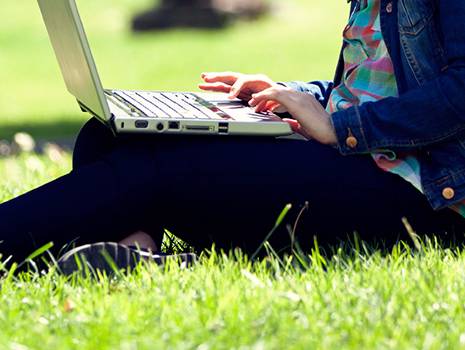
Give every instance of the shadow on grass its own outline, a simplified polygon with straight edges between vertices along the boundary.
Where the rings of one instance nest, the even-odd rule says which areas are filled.
[[[79,131],[84,124],[86,120],[75,120],[75,117],[70,117],[68,118],[64,117],[61,119],[41,122],[41,121],[11,123],[3,124],[0,123],[0,139],[11,140],[16,133],[21,132],[25,132],[37,139],[50,141],[65,140],[72,142],[76,137]]]

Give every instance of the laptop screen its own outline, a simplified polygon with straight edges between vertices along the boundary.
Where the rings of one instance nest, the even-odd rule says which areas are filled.
[[[103,120],[108,120],[110,117],[110,113],[101,82],[90,49],[78,11],[75,0],[37,0],[63,76],[68,90],[89,112]]]

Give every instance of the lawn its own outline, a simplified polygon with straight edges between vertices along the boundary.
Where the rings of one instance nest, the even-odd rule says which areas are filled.
[[[327,261],[314,251],[312,266],[304,269],[292,268],[292,262],[276,260],[252,264],[243,257],[228,257],[206,256],[199,265],[189,270],[172,267],[162,270],[152,266],[142,267],[132,274],[113,281],[103,278],[97,281],[88,279],[66,280],[51,272],[44,276],[33,274],[2,281],[0,323],[0,348],[7,349],[261,349],[457,349],[465,348],[465,321],[464,317],[465,277],[463,252],[438,249],[433,246],[420,253],[399,249],[384,257],[380,253],[358,254],[339,253]]]
[[[149,265],[140,266],[134,273],[110,279],[105,277],[67,279],[53,271],[36,272],[32,267],[29,272],[17,275],[4,268],[0,283],[0,349],[200,349],[465,349],[465,255],[461,249],[446,249],[431,241],[414,250],[401,243],[386,252],[354,243],[334,248],[332,255],[315,249],[306,256],[296,255],[283,259],[272,255],[266,260],[252,262],[238,252],[225,254],[205,253],[196,266],[187,269],[169,265],[164,269]],[[338,54],[341,33],[347,13],[346,0],[276,1],[274,14],[255,23],[241,23],[222,31],[188,31],[180,30],[144,35],[132,35],[127,28],[130,15],[151,4],[151,0],[133,0],[101,1],[78,0],[104,85],[108,87],[156,89],[195,90],[200,71],[231,70],[266,73],[276,80],[331,78]],[[1,4],[4,16],[0,22],[0,137],[10,140],[17,131],[27,131],[37,139],[55,141],[72,139],[86,119],[65,89],[35,1],[11,1]],[[71,154],[54,151],[43,154],[27,153],[0,158],[0,203],[68,172],[71,166]]]

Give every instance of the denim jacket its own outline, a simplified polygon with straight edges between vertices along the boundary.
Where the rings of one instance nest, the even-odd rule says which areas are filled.
[[[440,209],[465,199],[465,0],[381,0],[381,29],[393,63],[400,96],[387,98],[376,102],[369,102],[332,114],[332,120],[338,139],[338,149],[345,155],[368,153],[380,150],[416,150],[419,158],[423,191],[434,209]],[[301,82],[291,82],[286,84],[299,91],[311,93],[326,107],[332,87],[340,83],[343,72],[342,52],[333,82],[321,81],[307,83]],[[352,0],[351,13],[358,10],[359,2]]]

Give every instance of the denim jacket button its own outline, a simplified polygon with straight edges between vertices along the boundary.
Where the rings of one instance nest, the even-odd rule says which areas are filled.
[[[391,2],[389,2],[386,7],[386,12],[390,14],[391,12],[392,14],[393,8],[393,3]]]
[[[454,198],[455,196],[455,192],[452,188],[448,187],[446,188],[444,188],[442,193],[443,197],[447,200],[450,200]]]
[[[358,144],[358,140],[353,136],[349,136],[346,140],[346,144],[349,148],[354,149],[356,148]]]

